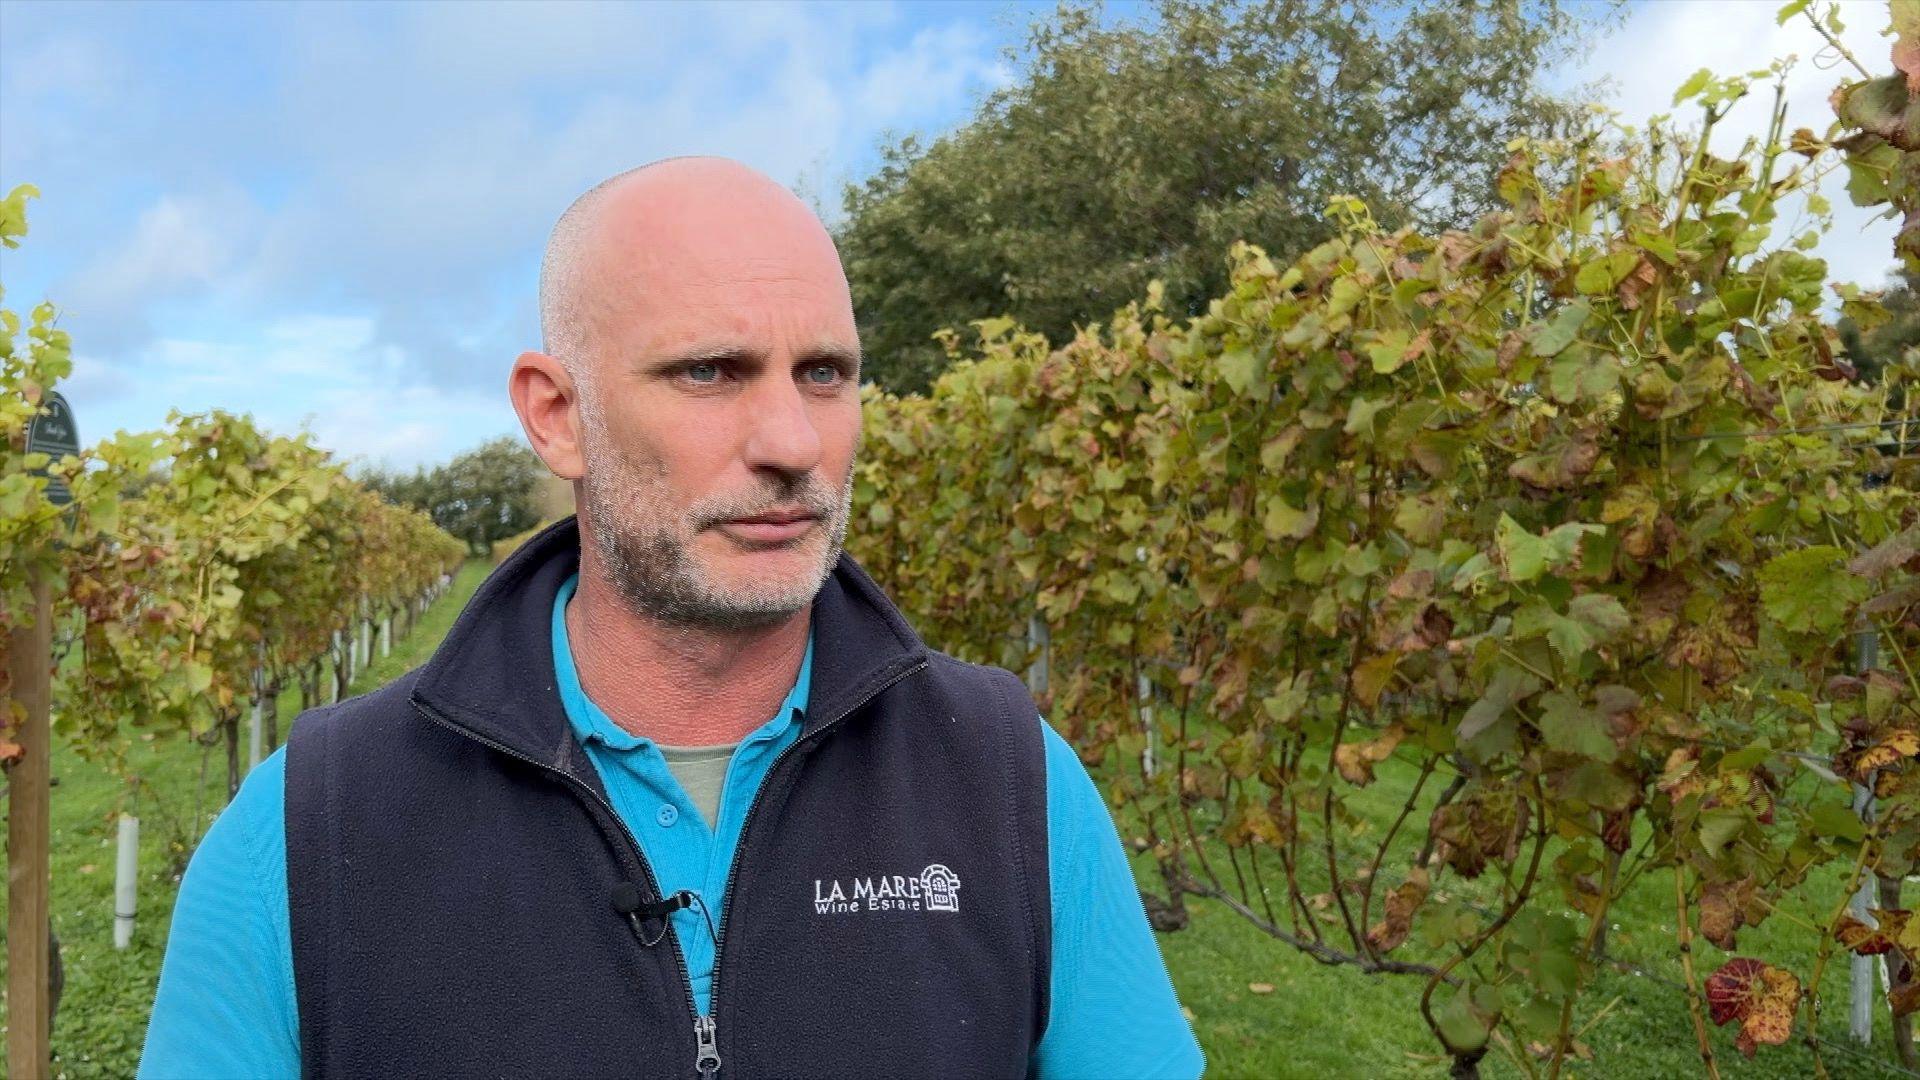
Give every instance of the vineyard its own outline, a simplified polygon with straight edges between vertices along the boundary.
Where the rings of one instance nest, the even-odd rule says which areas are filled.
[[[1199,318],[1172,320],[1154,292],[1059,348],[1000,319],[978,322],[979,344],[923,398],[870,393],[851,542],[932,640],[972,658],[1025,666],[1044,707],[1102,776],[1160,872],[1155,922],[1178,929],[1193,897],[1216,901],[1316,961],[1416,983],[1417,1016],[1461,1076],[1494,1052],[1521,1074],[1556,1076],[1587,1053],[1575,1016],[1610,957],[1606,935],[1614,905],[1649,881],[1662,883],[1701,1068],[1720,1071],[1709,1027],[1729,1024],[1743,1056],[1798,1038],[1825,1076],[1824,972],[1853,953],[1885,957],[1897,1062],[1918,1071],[1909,1016],[1920,1004],[1920,932],[1902,890],[1920,855],[1920,504],[1914,497],[1916,355],[1893,358],[1873,383],[1851,366],[1826,315],[1826,266],[1808,255],[1828,208],[1811,186],[1842,169],[1855,200],[1915,212],[1920,25],[1899,25],[1901,71],[1837,93],[1840,121],[1826,137],[1790,126],[1777,103],[1771,133],[1731,159],[1708,153],[1708,135],[1731,102],[1776,80],[1780,67],[1726,80],[1700,73],[1675,98],[1704,110],[1704,131],[1665,125],[1603,145],[1517,141],[1497,183],[1506,207],[1460,233],[1382,232],[1357,200],[1331,204],[1341,235],[1284,266],[1244,243],[1233,251],[1234,287]],[[1792,917],[1814,944],[1806,967],[1739,951],[1741,935]],[[1837,284],[1842,311],[1862,326],[1884,318],[1871,294]],[[1390,773],[1403,782],[1384,821],[1363,813],[1369,788]],[[1786,233],[1786,200],[1803,198],[1811,224]],[[1788,18],[1838,19],[1792,3]],[[1900,253],[1920,254],[1910,216]]]
[[[242,415],[172,415],[167,430],[115,436],[57,461],[28,449],[29,429],[71,366],[70,341],[44,302],[26,319],[0,310],[0,455],[0,568],[0,618],[11,631],[0,670],[8,708],[0,724],[0,763],[6,764],[9,832],[9,1059],[16,1071],[42,1074],[49,999],[45,929],[47,918],[46,866],[48,767],[53,739],[124,777],[123,801],[132,803],[143,778],[128,766],[130,750],[140,741],[183,740],[224,748],[227,796],[278,741],[276,703],[284,689],[297,688],[303,708],[337,698],[379,650],[449,584],[467,549],[416,511],[395,507],[346,477],[343,467],[306,438],[271,437]],[[38,192],[21,186],[0,203],[0,241],[15,248],[26,231],[26,201]],[[138,871],[124,853],[120,872],[128,891]],[[137,848],[137,824],[122,827],[123,846]],[[39,1009],[40,1032],[21,1018]],[[250,716],[244,751],[240,722]]]
[[[1785,112],[1782,64],[1734,77],[1695,74],[1674,97],[1702,119],[1576,141],[1516,138],[1496,182],[1503,207],[1462,231],[1383,230],[1359,199],[1332,200],[1336,237],[1289,260],[1244,241],[1231,250],[1232,287],[1197,316],[1170,312],[1158,287],[1061,345],[999,317],[939,337],[953,365],[922,396],[868,388],[848,545],[936,648],[1016,669],[1101,783],[1139,862],[1144,899],[1189,1006],[1253,1018],[1266,1000],[1313,1024],[1392,1023],[1424,1044],[1416,1075],[1612,1075],[1696,1067],[1704,1075],[1920,1075],[1912,1028],[1920,985],[1920,633],[1920,350],[1864,363],[1844,342],[1838,320],[1867,332],[1893,318],[1881,292],[1833,280],[1812,251],[1829,221],[1823,179],[1902,220],[1895,256],[1920,271],[1920,6],[1896,0],[1891,74],[1839,45],[1839,7],[1794,0],[1778,17],[1811,21],[1847,68],[1823,134]],[[9,630],[0,751],[8,772],[9,860],[46,859],[48,760],[57,745],[117,778],[102,814],[134,806],[168,745],[222,755],[228,796],[278,738],[283,694],[305,707],[336,699],[453,584],[468,545],[356,483],[325,450],[225,413],[174,416],[165,430],[115,436],[60,460],[28,451],[28,431],[70,367],[68,337],[44,303],[25,319],[0,310],[0,614]],[[46,894],[18,862],[10,878],[9,1055],[44,1052],[21,1008],[47,1002],[43,947]],[[1772,94],[1771,130],[1725,158],[1708,147],[1733,101]],[[1223,989],[1198,968],[1266,949],[1303,959],[1282,994],[1237,966]],[[30,187],[0,202],[0,241],[20,242]],[[1285,1045],[1328,1037],[1299,1029],[1267,1036]]]

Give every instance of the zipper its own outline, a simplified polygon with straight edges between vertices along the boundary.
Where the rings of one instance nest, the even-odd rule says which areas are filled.
[[[637,839],[608,801],[583,782],[565,771],[530,757],[444,717],[421,701],[413,700],[412,704],[433,722],[454,732],[558,777],[603,810],[626,841],[653,895],[664,899],[656,877]],[[704,1070],[707,1066],[708,1054],[712,1054],[711,1068],[717,1072],[719,1064],[717,1052],[712,1052],[712,1028],[710,1020],[705,1033],[701,1030],[698,1011],[691,987],[690,971],[676,933],[672,932],[671,916],[666,916],[666,927],[689,1014],[694,1016],[697,1051],[696,1070]]]
[[[717,1047],[717,1018],[722,969],[722,945],[733,904],[724,903],[715,938],[715,966],[710,982],[709,1013],[701,1016],[692,992],[690,971],[669,916],[667,926],[684,996],[693,1025],[696,1046],[695,1073],[703,1080],[715,1080],[722,1064]],[[424,703],[415,699],[412,704],[433,722],[495,750],[557,776],[606,812],[627,842],[654,896],[662,897],[661,889],[638,841],[611,805],[589,786],[563,770],[530,757],[445,718]],[[790,755],[805,744],[821,737],[863,705],[894,685],[929,666],[924,659],[890,677],[815,729],[787,746],[775,757],[750,803],[723,890],[723,896],[731,896],[749,832],[768,782]]]
[[[715,1020],[710,1016],[697,1016],[694,1024],[698,1049],[695,1066],[697,1074],[705,1079],[717,1075],[721,1062],[717,1049]]]
[[[696,1070],[704,1080],[711,1080],[711,1074],[705,1071],[710,1066],[717,1074],[720,1064],[715,1037],[724,954],[722,947],[729,918],[733,909],[734,885],[754,819],[768,784],[788,757],[803,745],[822,736],[855,711],[892,686],[927,667],[929,662],[923,659],[882,682],[811,732],[791,743],[778,754],[768,769],[749,804],[723,890],[724,901],[714,944],[715,958],[709,996],[710,1015],[695,1020],[696,1039],[700,1040],[700,1054],[696,1061]]]

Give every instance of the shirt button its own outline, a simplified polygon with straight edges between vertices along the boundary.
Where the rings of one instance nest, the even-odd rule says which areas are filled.
[[[679,815],[677,810],[672,804],[662,804],[658,809],[656,817],[659,825],[664,828],[671,827],[676,823]]]

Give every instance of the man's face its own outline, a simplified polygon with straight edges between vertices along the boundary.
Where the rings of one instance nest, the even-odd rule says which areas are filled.
[[[610,261],[625,267],[599,288],[592,320],[592,372],[580,390],[584,459],[581,516],[616,588],[633,611],[672,625],[739,630],[778,622],[809,605],[840,553],[850,508],[852,466],[861,428],[857,376],[858,340],[837,255],[819,226],[778,205],[761,212],[693,198],[666,219],[656,212],[631,233],[611,233]]]

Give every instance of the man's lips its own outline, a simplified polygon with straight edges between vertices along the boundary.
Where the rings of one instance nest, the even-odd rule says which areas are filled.
[[[720,524],[726,532],[740,539],[756,543],[778,543],[798,538],[812,529],[818,520],[814,515],[779,513],[725,521]]]

